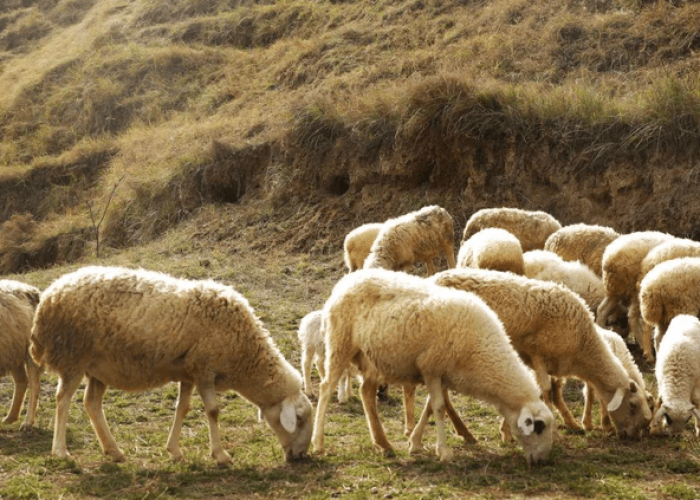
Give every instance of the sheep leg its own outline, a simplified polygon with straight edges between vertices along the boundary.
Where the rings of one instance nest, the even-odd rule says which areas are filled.
[[[404,385],[402,389],[405,422],[404,433],[406,436],[410,436],[415,426],[415,385]]]
[[[119,447],[110,431],[105,418],[102,404],[104,395],[107,388],[106,384],[93,377],[88,377],[84,399],[84,405],[94,430],[101,445],[104,455],[111,457],[114,462],[121,462],[125,461],[125,457]]]
[[[430,396],[428,397],[420,417],[419,421],[411,433],[409,439],[409,454],[414,454],[419,452],[422,448],[422,436],[429,418],[432,413],[432,402]]]
[[[325,423],[325,415],[332,396],[332,390],[336,385],[345,368],[338,369],[338,366],[331,365],[330,369],[322,379],[319,389],[319,398],[316,411],[312,440],[313,451],[320,454],[324,449],[324,438],[323,431]],[[346,362],[341,366],[347,366]]]
[[[476,438],[471,433],[466,426],[452,404],[448,394],[448,390],[444,387],[443,391],[443,395],[447,414],[452,422],[458,435],[459,435],[464,439],[466,443],[473,443],[477,442]]]
[[[57,388],[56,403],[56,410],[52,448],[52,455],[62,458],[67,458],[71,455],[67,452],[66,443],[66,429],[69,410],[71,400],[78,388],[82,379],[82,374],[74,374],[72,375],[60,376]]]
[[[24,363],[22,365],[12,370],[11,373],[14,383],[14,387],[12,401],[10,409],[7,415],[3,420],[3,423],[8,424],[15,422],[18,418],[22,407],[28,383],[28,378]]]
[[[641,313],[639,301],[637,296],[635,293],[630,302],[628,313],[628,319],[630,331],[633,334],[637,344],[643,347],[643,338]]]
[[[501,418],[501,421],[499,429],[502,441],[507,442],[513,440],[512,432],[511,431],[510,426],[507,422],[505,418]]]
[[[619,300],[606,296],[600,304],[597,309],[596,314],[596,323],[600,326],[604,328],[606,327],[606,322],[608,317],[614,308],[618,306]]]
[[[431,276],[435,274],[436,271],[433,260],[433,257],[431,257],[425,260],[425,261],[427,272],[427,276]]]
[[[338,394],[338,403],[345,403],[349,400],[350,383],[350,379],[349,375],[348,370],[345,370],[341,376],[339,380],[337,388]]]
[[[184,418],[189,410],[191,397],[194,387],[192,383],[182,381],[179,385],[179,391],[174,420],[167,441],[166,448],[169,453],[172,460],[178,461],[183,459],[183,454],[180,448],[179,439]]]
[[[645,360],[650,363],[654,363],[654,350],[652,344],[652,327],[641,320],[642,338],[642,347],[644,355]]]
[[[581,426],[573,416],[565,402],[563,396],[563,387],[566,380],[558,377],[551,377],[552,387],[553,403],[559,412],[568,428],[574,430],[582,430]]]
[[[38,404],[40,388],[41,367],[37,366],[29,354],[27,354],[25,362],[29,385],[29,401],[27,407],[27,411],[23,422],[20,427],[21,430],[26,430],[30,429],[34,426]]]
[[[473,436],[466,426],[450,401],[447,388],[443,388],[443,397],[447,414],[452,422],[458,435],[459,435],[468,443],[473,443],[477,442],[476,438]],[[409,438],[409,453],[414,453],[422,448],[421,442],[423,432],[429,418],[433,412],[429,399],[421,414],[420,421],[414,429]]]
[[[441,462],[450,463],[453,458],[453,453],[446,443],[446,435],[444,417],[446,411],[442,385],[440,378],[430,378],[426,380],[426,385],[430,395],[432,409],[435,417],[437,438],[436,443],[436,452]]]
[[[309,349],[303,349],[301,362],[302,366],[303,378],[303,388],[304,392],[307,396],[312,394],[311,372],[313,356]]]
[[[592,420],[592,407],[594,403],[595,399],[595,395],[594,390],[591,384],[586,383],[584,393],[584,408],[582,422],[584,429],[588,431],[593,431],[594,427]]]
[[[232,462],[230,455],[222,448],[218,427],[218,419],[219,409],[216,397],[216,394],[213,382],[202,382],[197,385],[197,389],[202,399],[209,426],[209,431],[211,454],[219,466],[223,467]]]
[[[385,434],[383,427],[379,419],[377,408],[376,394],[379,385],[377,380],[369,377],[363,380],[361,387],[361,396],[366,418],[374,445],[383,449],[385,456],[394,457],[395,453]]]

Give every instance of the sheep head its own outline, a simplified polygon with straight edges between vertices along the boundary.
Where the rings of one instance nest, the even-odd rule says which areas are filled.
[[[642,430],[647,428],[651,420],[652,414],[647,401],[647,396],[644,392],[640,390],[635,382],[630,380],[628,387],[618,387],[613,396],[607,404],[607,408],[613,422],[617,430],[617,434],[622,438],[637,438]]]
[[[286,461],[298,460],[305,457],[310,443],[313,429],[312,406],[307,397],[301,391],[284,399],[275,405],[262,409],[263,416],[277,436],[284,451]]]
[[[536,465],[546,461],[551,450],[552,442],[552,432],[554,421],[553,415],[549,408],[541,401],[526,403],[517,414],[513,414],[511,418],[515,422],[509,422],[513,435],[522,446],[529,465]]]

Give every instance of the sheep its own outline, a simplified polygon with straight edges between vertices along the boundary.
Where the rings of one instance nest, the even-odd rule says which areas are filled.
[[[231,288],[214,282],[178,279],[152,271],[93,266],[57,278],[42,294],[32,327],[30,352],[36,363],[43,363],[59,376],[52,454],[61,458],[69,457],[66,447],[66,427],[70,402],[83,377],[87,376],[84,405],[105,455],[118,463],[125,459],[109,429],[102,410],[102,400],[108,385],[123,390],[138,391],[161,386],[170,381],[179,381],[179,395],[174,418],[166,448],[174,461],[183,459],[179,443],[180,432],[194,386],[202,398],[209,426],[211,454],[220,467],[230,463],[232,457],[222,448],[218,428],[217,391],[232,389],[258,406],[279,440],[288,461],[302,457],[308,449],[312,428],[312,405],[301,390],[301,375],[284,358],[244,297]]]
[[[698,317],[700,313],[700,257],[686,257],[667,261],[659,264],[649,271],[640,284],[639,300],[642,317],[645,322],[654,327],[654,344],[657,351],[673,318],[682,314],[686,314]]]
[[[670,434],[679,434],[683,432],[689,419],[695,416],[695,434],[700,437],[700,322],[696,316],[681,314],[671,320],[666,335],[657,352],[658,357],[655,368],[655,373],[658,384],[659,396],[651,428],[652,435],[660,433],[662,425],[667,426]]]
[[[519,239],[523,251],[543,248],[546,240],[550,235],[561,228],[561,224],[551,215],[542,211],[528,211],[515,208],[497,208],[481,209],[474,213],[467,222],[462,237],[462,243],[479,231],[488,227],[495,227],[506,229]]]
[[[620,361],[631,379],[635,382],[642,393],[646,395],[647,403],[650,407],[654,404],[652,398],[647,390],[645,381],[627,346],[622,338],[616,333],[606,329],[601,328],[596,325],[596,330],[606,342],[613,353]],[[582,422],[584,429],[589,431],[593,430],[592,415],[592,407],[594,402],[595,394],[593,387],[587,384],[584,391],[585,397],[585,401]],[[601,420],[602,426],[605,431],[610,431],[614,430],[606,406],[601,403]]]
[[[344,243],[344,260],[349,272],[352,272],[363,267],[364,263],[377,236],[382,226],[382,223],[368,223],[354,229],[345,236]]]
[[[477,294],[501,319],[514,347],[528,366],[533,368],[547,404],[552,406],[550,376],[561,377],[572,376],[592,385],[606,404],[620,437],[634,437],[650,421],[651,413],[643,394],[596,331],[592,315],[580,297],[559,284],[520,277],[511,273],[474,269],[460,268],[441,272],[430,278],[429,282],[470,292]],[[559,405],[558,409],[567,426],[573,429],[581,429],[565,405]]]
[[[641,263],[651,249],[673,238],[671,235],[655,231],[646,231],[623,235],[614,240],[606,249],[603,255],[603,280],[606,292],[606,297],[597,309],[596,321],[599,326],[605,327],[609,316],[620,303],[629,302],[628,317],[630,332],[634,332],[634,337],[643,350],[645,359],[649,362],[653,362],[653,354],[651,350],[651,345],[644,345],[639,307],[638,282],[641,271]]]
[[[371,248],[370,253],[364,263],[364,269],[383,268],[398,271],[412,268],[414,262],[419,260],[425,263],[429,275],[435,274],[433,259],[442,251],[445,255],[450,268],[455,268],[454,247],[454,233],[453,220],[447,211],[440,207],[434,205],[425,207],[417,211],[409,213],[397,218],[388,220],[383,224]]]
[[[606,247],[621,235],[613,229],[605,226],[582,224],[576,224],[563,227],[550,235],[545,242],[544,249],[555,253],[566,261],[578,261],[590,268],[598,277],[602,278],[602,257]]]
[[[493,403],[513,428],[530,464],[546,460],[551,448],[553,415],[540,400],[539,390],[531,373],[519,359],[495,314],[475,295],[432,285],[419,277],[385,270],[365,270],[347,275],[337,283],[324,307],[323,317],[326,345],[326,375],[321,384],[312,444],[315,452],[322,452],[325,415],[333,386],[350,363],[356,364],[363,377],[361,395],[373,443],[389,454],[394,453],[378,418],[375,395],[379,377],[406,386],[424,383],[428,389],[437,424],[436,451],[441,461],[451,461],[452,451],[445,445],[444,411],[452,409],[446,402],[448,388]]]
[[[302,318],[298,331],[298,336],[301,346],[301,353],[302,373],[304,382],[303,386],[305,394],[312,396],[312,390],[311,375],[312,363],[316,364],[320,376],[323,378],[325,373],[325,342],[323,334],[321,330],[322,318],[322,310],[318,310],[310,313]],[[351,386],[349,369],[341,377],[338,384],[338,401],[344,403],[348,401]]]
[[[507,271],[523,275],[523,252],[519,240],[512,234],[504,229],[498,228],[487,228],[478,232],[462,243],[458,253],[457,267],[469,267]]]
[[[555,282],[563,285],[579,295],[595,315],[598,307],[606,296],[603,281],[590,268],[578,261],[566,261],[553,252],[545,250],[533,250],[523,254],[524,264],[524,275],[529,278]],[[627,310],[619,303],[613,313],[609,315],[607,325],[625,337],[627,333],[624,327],[617,324],[621,317],[626,319]]]
[[[25,418],[20,426],[20,430],[28,430],[34,427],[39,396],[41,368],[32,359],[29,353],[31,327],[35,309],[39,301],[40,292],[37,288],[18,281],[10,280],[0,280],[0,376],[11,374],[14,384],[13,396],[9,412],[3,421],[6,425],[18,420],[27,389],[29,387],[29,398]]]

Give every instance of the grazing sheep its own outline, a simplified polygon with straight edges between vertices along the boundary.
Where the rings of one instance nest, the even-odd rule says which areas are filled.
[[[642,393],[646,395],[647,402],[650,406],[653,406],[652,396],[648,393],[644,379],[627,346],[623,339],[617,333],[596,326],[597,331],[607,343],[613,353],[620,361],[631,379],[635,382]],[[589,431],[593,430],[592,415],[592,407],[594,403],[595,396],[595,392],[592,386],[586,385],[584,393],[585,395],[585,402],[582,423],[584,428]],[[610,431],[614,430],[606,407],[601,401],[601,420],[602,426],[605,431]]]
[[[698,317],[700,313],[700,257],[686,257],[672,260],[661,263],[651,269],[641,282],[639,296],[642,317],[647,324],[654,326],[654,344],[657,351],[673,318],[682,314],[686,314]]]
[[[301,354],[302,372],[304,383],[304,393],[311,397],[312,393],[311,373],[312,363],[315,363],[321,378],[325,377],[325,342],[323,334],[321,330],[322,320],[322,310],[318,310],[310,313],[302,318],[298,331],[298,336],[301,346]],[[344,404],[348,400],[351,387],[351,383],[348,369],[341,377],[338,384],[338,401]]]
[[[469,267],[502,271],[508,271],[523,275],[523,252],[519,240],[512,234],[504,229],[498,228],[487,228],[478,232],[462,243],[458,253],[457,267]]]
[[[614,240],[606,249],[603,255],[603,280],[606,291],[606,297],[597,309],[596,321],[599,326],[605,327],[611,312],[622,303],[629,302],[628,317],[629,327],[637,342],[642,347],[645,359],[649,362],[653,362],[653,354],[650,343],[644,346],[640,311],[639,307],[638,286],[642,262],[651,249],[673,238],[671,235],[654,231],[646,231],[623,235]]]
[[[580,224],[575,224],[563,227],[550,235],[545,242],[544,249],[555,253],[566,261],[578,261],[587,266],[600,277],[602,277],[602,257],[607,246],[620,236],[613,228],[596,225]]]
[[[382,226],[382,223],[368,223],[354,229],[345,236],[344,243],[344,259],[346,266],[350,272],[361,269]]]
[[[515,348],[527,365],[533,368],[547,404],[552,405],[550,376],[561,377],[574,376],[593,386],[607,406],[620,437],[634,436],[650,422],[651,414],[644,396],[637,385],[629,376],[622,365],[596,331],[592,315],[580,297],[559,284],[525,278],[510,273],[460,268],[439,273],[427,281],[475,293],[499,316]],[[559,405],[558,409],[567,426],[576,430],[581,428],[565,405]]]
[[[689,419],[695,416],[695,434],[700,437],[700,322],[697,317],[690,315],[679,315],[671,320],[666,335],[657,352],[658,357],[655,368],[655,373],[658,384],[659,396],[651,428],[653,434],[659,433],[664,423],[672,434],[679,434],[683,432]]]
[[[19,417],[27,389],[29,387],[29,398],[26,415],[20,428],[24,430],[34,426],[40,386],[40,367],[36,365],[29,354],[30,335],[35,308],[39,301],[40,291],[36,288],[20,282],[11,280],[0,280],[0,377],[10,373],[14,383],[14,388],[11,406],[7,416],[3,419],[3,423],[7,424],[15,422]]]
[[[595,315],[597,309],[606,296],[603,282],[590,268],[578,261],[565,261],[555,253],[545,250],[533,250],[524,254],[524,275],[529,278],[555,282],[563,285],[579,295]],[[608,326],[625,337],[627,333],[624,328],[617,324],[620,318],[626,318],[627,310],[619,303],[617,308],[608,318]]]
[[[66,426],[70,401],[85,374],[88,378],[84,400],[86,410],[105,454],[115,461],[123,461],[124,457],[109,429],[102,410],[102,400],[108,385],[123,390],[138,391],[160,386],[170,381],[180,381],[177,407],[166,447],[173,459],[182,459],[179,438],[184,417],[188,410],[192,391],[196,387],[202,399],[209,426],[211,454],[220,466],[232,461],[220,443],[216,391],[232,389],[258,406],[279,440],[288,461],[302,456],[308,448],[312,430],[312,406],[301,390],[301,376],[284,358],[244,297],[232,288],[209,281],[194,281],[177,279],[155,272],[104,267],[87,267],[59,278],[42,294],[33,325],[30,350],[33,358],[58,374],[57,405],[52,454],[64,458],[68,456],[66,448]]]
[[[515,208],[502,208],[481,209],[473,214],[468,220],[463,233],[462,242],[466,241],[472,236],[483,229],[490,227],[497,227],[507,230],[517,237],[524,252],[535,249],[542,249],[547,238],[553,233],[561,228],[561,224],[551,215],[542,211],[528,211]]]
[[[473,396],[495,405],[510,425],[524,449],[527,461],[532,464],[546,459],[551,448],[553,415],[539,399],[539,390],[530,372],[519,359],[495,314],[475,295],[432,285],[419,277],[383,270],[364,270],[347,275],[337,283],[324,308],[324,326],[327,352],[326,363],[326,377],[322,380],[312,442],[315,451],[322,452],[325,415],[333,386],[350,363],[355,363],[363,376],[361,395],[373,442],[387,453],[394,453],[378,418],[375,396],[379,378],[406,386],[424,383],[428,389],[437,424],[437,453],[442,461],[450,461],[453,452],[445,445],[444,412],[449,409],[445,400],[448,389]]]
[[[364,269],[381,268],[397,271],[411,268],[415,261],[424,261],[429,275],[435,274],[433,260],[440,252],[444,252],[450,269],[455,267],[454,250],[454,235],[453,220],[447,211],[438,206],[429,206],[385,222],[371,247],[371,251],[364,264]]]

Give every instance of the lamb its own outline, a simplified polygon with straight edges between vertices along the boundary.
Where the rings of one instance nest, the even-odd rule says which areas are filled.
[[[596,321],[599,326],[605,327],[609,315],[620,303],[629,302],[628,317],[630,331],[634,333],[634,337],[643,350],[645,359],[649,362],[653,362],[653,355],[650,343],[643,344],[643,337],[637,285],[641,271],[641,263],[651,249],[673,238],[671,235],[654,231],[646,231],[623,235],[614,240],[606,249],[603,255],[603,280],[606,291],[606,297],[597,309]]]
[[[484,270],[460,268],[441,272],[430,278],[429,282],[477,294],[501,319],[514,347],[528,366],[534,369],[546,403],[552,406],[550,376],[559,377],[573,376],[591,384],[607,406],[618,433],[622,437],[636,436],[650,421],[651,413],[642,391],[629,376],[622,365],[596,331],[592,315],[580,297],[559,284],[520,277],[511,273]],[[576,429],[581,428],[565,405],[559,405],[558,409],[567,426]]]
[[[654,326],[654,345],[658,351],[671,321],[676,316],[686,314],[697,317],[700,313],[700,257],[686,257],[672,260],[661,263],[651,269],[641,282],[639,296],[642,318],[648,324]]]
[[[462,242],[467,240],[479,231],[488,227],[495,227],[506,229],[519,239],[523,251],[543,248],[546,240],[550,235],[562,227],[560,223],[551,215],[542,211],[528,211],[515,208],[497,208],[481,209],[473,214],[468,220],[463,233]]]
[[[696,436],[700,436],[700,322],[696,316],[681,314],[671,320],[666,335],[657,352],[658,356],[655,371],[659,392],[657,407],[651,427],[652,434],[661,433],[661,426],[665,424],[671,434],[679,434],[683,432],[689,419],[694,415]]]
[[[105,455],[118,462],[125,459],[109,429],[102,408],[102,400],[108,385],[123,390],[138,391],[161,386],[170,381],[179,381],[179,395],[174,419],[167,442],[167,450],[175,461],[183,458],[179,443],[180,432],[193,389],[197,387],[208,419],[211,455],[221,467],[229,463],[232,457],[222,448],[218,428],[217,391],[232,389],[258,406],[279,440],[288,461],[299,458],[307,452],[312,430],[312,406],[301,390],[301,375],[284,358],[244,297],[231,288],[214,282],[177,279],[161,273],[112,267],[86,267],[58,279],[42,294],[32,327],[30,352],[36,363],[43,363],[59,376],[52,454],[61,458],[69,457],[66,447],[66,427],[70,402],[84,375],[88,378],[84,397],[85,407]]]
[[[345,236],[344,243],[344,260],[349,272],[352,272],[363,267],[365,261],[370,252],[372,246],[382,226],[382,223],[368,223],[354,229]]]
[[[654,404],[651,395],[648,393],[644,379],[627,346],[622,338],[617,333],[596,326],[596,330],[605,341],[613,353],[620,361],[631,379],[635,382],[642,393],[646,395],[647,403],[650,407]],[[593,387],[586,384],[585,391],[585,402],[582,423],[584,428],[589,431],[593,430],[592,415],[592,407],[594,402],[595,394]],[[601,420],[602,426],[605,431],[610,431],[614,430],[606,406],[601,403]]]
[[[318,310],[310,313],[302,318],[298,331],[298,336],[301,346],[302,358],[301,356],[304,393],[308,396],[312,396],[311,370],[313,362],[316,365],[322,379],[325,373],[325,342],[323,334],[321,330],[322,318],[322,310]],[[351,385],[349,373],[352,370],[346,370],[341,377],[338,384],[338,401],[344,403],[348,401]]]
[[[453,452],[445,445],[444,411],[448,409],[445,398],[449,388],[494,404],[513,429],[524,450],[528,463],[537,463],[547,458],[551,448],[553,415],[539,399],[539,390],[532,376],[514,351],[496,315],[475,295],[436,286],[418,277],[384,270],[364,270],[347,275],[338,282],[324,307],[323,318],[327,351],[325,376],[321,384],[312,444],[316,452],[323,451],[324,422],[332,388],[350,363],[356,364],[363,377],[361,395],[373,443],[389,454],[394,453],[378,418],[375,396],[379,378],[406,386],[424,383],[428,389],[437,424],[437,453],[441,461],[450,461]]]
[[[620,236],[614,229],[605,226],[582,224],[574,224],[562,228],[551,234],[545,242],[544,249],[555,253],[566,261],[578,261],[587,266],[598,276],[602,278],[602,257],[607,246]]]
[[[39,301],[40,292],[37,288],[18,281],[10,280],[0,280],[0,375],[11,374],[14,384],[12,402],[7,416],[3,419],[3,423],[9,424],[18,420],[27,389],[29,387],[29,396],[26,415],[19,429],[28,430],[34,426],[39,395],[41,369],[32,359],[29,353],[31,327],[35,309]]]
[[[512,234],[504,229],[498,228],[487,228],[478,232],[462,243],[458,253],[457,267],[469,267],[507,271],[522,275],[524,273],[523,266],[523,251],[519,240]]]
[[[371,247],[371,251],[364,264],[364,269],[383,268],[396,271],[412,268],[414,262],[419,260],[425,263],[429,275],[435,274],[433,259],[442,251],[445,255],[450,268],[455,268],[454,249],[454,233],[453,220],[447,211],[438,206],[429,206],[385,222]]]

